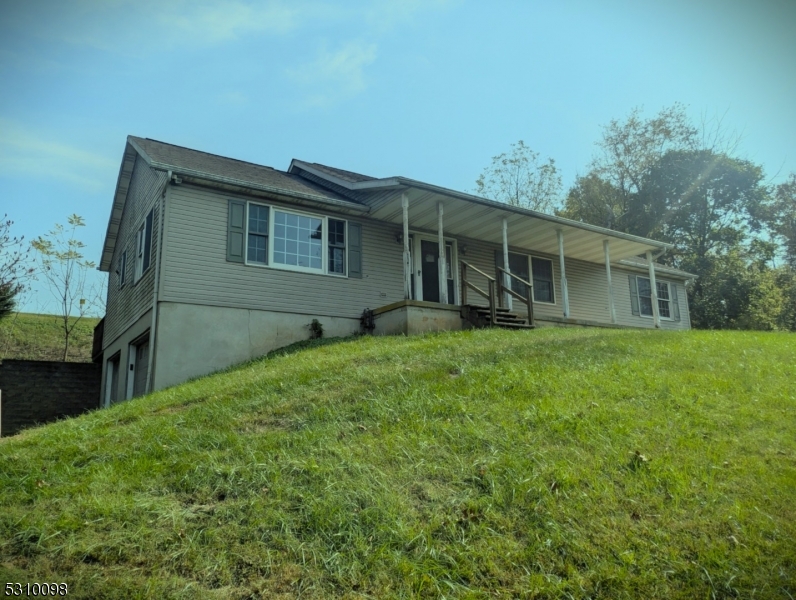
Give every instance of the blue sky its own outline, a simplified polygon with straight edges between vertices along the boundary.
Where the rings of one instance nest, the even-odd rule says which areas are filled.
[[[796,168],[796,1],[731,1],[479,2],[449,1],[275,2],[147,0],[45,2],[33,1],[0,3],[0,211],[15,221],[13,232],[31,240],[75,212],[88,221],[82,235],[89,257],[98,261],[126,135],[137,135],[284,169],[294,157],[378,176],[401,175],[467,191],[491,158],[522,138],[533,149],[558,161],[567,188],[588,166],[603,125],[641,105],[647,117],[677,101],[686,105],[694,121],[723,115],[725,125],[744,134],[737,154],[760,163],[774,183]],[[46,312],[56,310],[41,283],[26,300],[25,309]]]

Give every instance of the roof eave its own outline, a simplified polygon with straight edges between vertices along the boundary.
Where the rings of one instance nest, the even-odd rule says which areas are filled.
[[[533,217],[561,225],[589,231],[607,236],[626,240],[666,250],[673,248],[672,244],[621,232],[602,227],[528,209],[514,206],[465,193],[397,176],[396,180],[408,187],[413,187],[462,199],[500,210]]]

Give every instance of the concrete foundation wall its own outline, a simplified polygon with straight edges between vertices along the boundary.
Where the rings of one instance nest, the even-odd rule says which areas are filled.
[[[24,428],[53,421],[65,417],[75,416],[99,407],[100,389],[100,365],[92,363],[11,360],[7,359],[0,363],[0,436],[14,435]]]
[[[119,353],[120,361],[120,369],[116,393],[116,402],[122,401],[126,399],[129,372],[130,350],[130,344],[147,333],[151,326],[152,313],[150,309],[119,336],[103,352],[101,387],[101,402],[104,407],[107,396],[107,378],[108,361]]]
[[[374,311],[375,335],[412,335],[430,332],[459,330],[463,328],[463,323],[458,306],[443,307],[435,304],[418,301],[401,301]]]
[[[156,366],[154,374],[154,389],[161,389],[264,355],[271,351],[310,338],[309,324],[315,317],[323,325],[324,337],[341,337],[351,335],[360,330],[360,319],[198,305],[164,302],[159,304],[158,329],[156,343]]]

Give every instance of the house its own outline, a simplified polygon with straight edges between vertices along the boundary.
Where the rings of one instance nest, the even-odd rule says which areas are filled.
[[[493,324],[519,328],[537,325],[582,325],[690,329],[685,283],[695,276],[654,263],[654,259],[669,248],[668,244],[499,203],[404,177],[376,178],[297,159],[284,171],[130,135],[126,143],[99,269],[110,274],[106,315],[98,333],[96,359],[103,364],[102,397],[106,405],[215,371],[308,337],[308,324],[317,318],[327,336],[346,336],[367,327],[377,333],[405,333]]]

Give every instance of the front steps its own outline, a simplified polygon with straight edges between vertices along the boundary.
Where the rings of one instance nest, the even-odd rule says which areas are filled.
[[[494,324],[492,321],[489,308],[487,307],[472,305],[465,305],[461,307],[461,316],[475,327],[480,328],[495,326],[510,329],[535,329],[534,325],[529,324],[527,320],[520,317],[512,313],[506,308],[496,307],[496,318]]]

